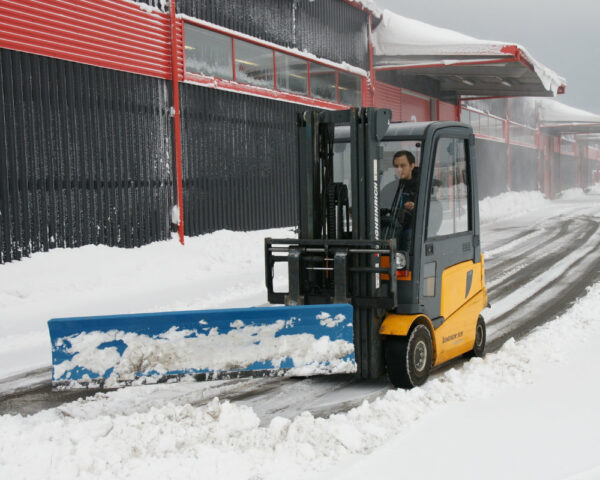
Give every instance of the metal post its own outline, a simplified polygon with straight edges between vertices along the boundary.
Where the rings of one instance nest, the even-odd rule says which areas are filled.
[[[288,256],[288,273],[289,277],[288,284],[289,292],[286,301],[286,305],[300,305],[304,304],[304,299],[301,293],[301,273],[300,269],[301,253],[299,250],[290,248]]]
[[[334,303],[350,303],[350,299],[347,298],[347,287],[348,283],[347,274],[347,261],[348,251],[336,251],[334,258]]]
[[[178,231],[180,243],[184,245],[184,226],[183,203],[182,170],[181,128],[179,90],[178,53],[178,46],[176,8],[175,0],[170,0],[171,49],[172,90],[172,96],[173,110],[175,158],[176,166],[176,177],[177,203],[179,211],[179,220]]]

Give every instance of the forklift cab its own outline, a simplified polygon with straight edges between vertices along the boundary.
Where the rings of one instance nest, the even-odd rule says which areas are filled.
[[[396,239],[397,255],[398,304],[395,313],[415,314],[422,313],[433,319],[442,316],[442,274],[447,268],[465,261],[481,262],[477,185],[472,179],[476,179],[473,131],[469,126],[454,122],[423,122],[419,123],[391,123],[379,144],[380,154],[377,171],[380,239]],[[411,153],[415,159],[415,169],[418,185],[414,211],[408,211],[404,206],[407,195],[402,190],[402,182],[397,178],[393,162],[395,153],[403,151]],[[349,128],[341,127],[336,130],[334,152],[334,180],[345,184],[351,193]]]

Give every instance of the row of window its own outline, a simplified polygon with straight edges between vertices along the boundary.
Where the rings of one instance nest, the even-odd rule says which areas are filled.
[[[573,154],[575,153],[575,143],[574,139],[570,138],[566,137],[562,137],[560,143],[560,153]]]
[[[504,138],[504,128],[505,120],[465,109],[461,111],[461,121],[465,123],[471,124],[475,133],[492,137]],[[510,123],[510,139],[511,143],[518,143],[535,146],[536,144],[536,130],[520,124]]]
[[[361,77],[320,64],[194,25],[185,22],[185,64],[186,72],[214,77],[241,83],[353,106],[362,106],[362,81]]]
[[[504,134],[503,130],[504,120],[469,110],[463,109],[461,113],[461,121],[472,125],[474,132],[483,135],[500,138],[504,138]]]
[[[517,124],[510,124],[510,138],[511,142],[515,142],[535,146],[536,144],[536,131],[529,127]]]

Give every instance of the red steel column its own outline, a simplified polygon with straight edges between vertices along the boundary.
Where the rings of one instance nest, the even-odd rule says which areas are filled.
[[[178,231],[180,243],[184,246],[184,226],[183,203],[182,173],[181,127],[179,93],[178,49],[176,9],[175,0],[170,0],[170,7],[171,52],[172,88],[173,112],[175,153],[177,202],[179,210],[179,220]]]
[[[552,159],[550,137],[543,136],[544,146],[544,180],[545,188],[544,192],[548,198],[552,198]]]
[[[510,115],[510,97],[507,100],[507,113],[505,138],[507,151],[507,190],[510,191],[511,189],[511,159],[510,128],[511,124]]]

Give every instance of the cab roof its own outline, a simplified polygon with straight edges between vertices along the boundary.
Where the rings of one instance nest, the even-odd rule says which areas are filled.
[[[383,140],[393,140],[401,138],[412,139],[424,139],[428,130],[449,127],[458,127],[471,130],[470,126],[463,123],[451,121],[432,121],[428,122],[396,122],[390,124]],[[350,136],[350,127],[346,125],[342,126],[337,126],[335,130],[335,142],[344,142],[349,140]]]

